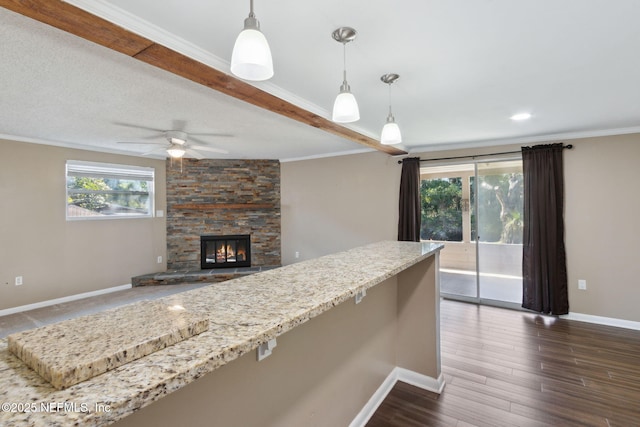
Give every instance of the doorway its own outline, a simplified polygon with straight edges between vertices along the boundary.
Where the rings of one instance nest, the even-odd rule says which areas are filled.
[[[421,232],[422,240],[441,242],[445,245],[440,258],[440,291],[442,296],[447,298],[519,309],[522,302],[522,232],[523,186],[522,163],[520,158],[421,168],[422,225]]]

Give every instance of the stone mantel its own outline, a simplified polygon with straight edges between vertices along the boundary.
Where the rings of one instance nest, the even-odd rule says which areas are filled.
[[[177,204],[173,205],[173,209],[180,210],[208,210],[231,209],[239,209],[243,210],[248,209],[274,209],[278,208],[277,206],[270,204],[242,203],[233,204],[227,203],[199,203],[197,204],[193,203],[191,204]]]

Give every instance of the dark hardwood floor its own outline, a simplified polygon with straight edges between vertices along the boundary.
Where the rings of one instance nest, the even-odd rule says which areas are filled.
[[[403,383],[397,384],[368,423],[369,427],[394,426],[588,426],[621,427],[640,426],[640,331],[636,331],[560,319],[522,312],[444,300],[441,307],[442,369],[447,383],[441,396]]]

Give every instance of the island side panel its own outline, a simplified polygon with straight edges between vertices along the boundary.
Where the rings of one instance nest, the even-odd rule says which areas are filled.
[[[114,424],[118,427],[151,427],[184,425],[195,426],[284,426],[346,426],[352,421],[396,365],[397,301],[397,275],[367,290],[367,296],[358,305],[351,299],[278,337],[272,355],[260,362],[256,361],[256,351],[251,352]],[[252,318],[247,312],[247,322]]]
[[[398,332],[397,363],[399,367],[424,375],[438,381],[441,373],[440,348],[439,306],[440,302],[438,277],[439,263],[439,251],[431,256],[398,274]]]

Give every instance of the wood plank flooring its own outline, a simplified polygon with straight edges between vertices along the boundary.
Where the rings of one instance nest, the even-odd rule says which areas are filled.
[[[640,331],[597,325],[516,311],[443,300],[441,310],[442,368],[447,386],[441,396],[403,383],[397,384],[368,423],[368,427],[397,426],[488,426],[585,426],[620,427],[640,426]]]

